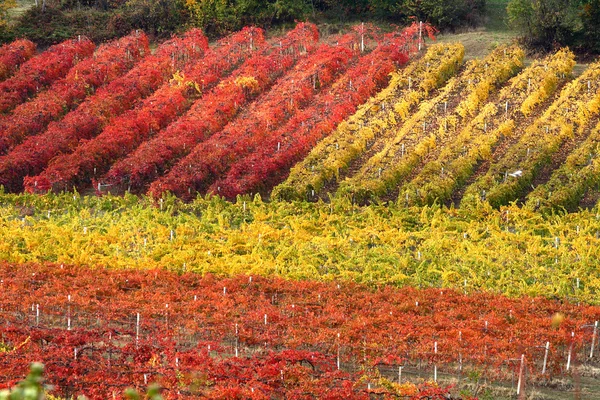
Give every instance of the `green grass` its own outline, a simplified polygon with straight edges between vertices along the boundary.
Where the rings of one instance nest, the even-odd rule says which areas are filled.
[[[34,6],[35,6],[35,0],[17,0],[17,7],[15,7],[9,10],[9,15],[11,18],[13,20],[17,18],[23,14],[30,8]]]
[[[507,16],[506,7],[509,0],[487,0],[486,5],[486,9],[482,26],[457,33],[445,33],[438,36],[439,42],[461,42],[465,47],[465,59],[481,58],[488,54],[494,48],[501,44],[515,40],[518,34],[509,27],[507,23]]]

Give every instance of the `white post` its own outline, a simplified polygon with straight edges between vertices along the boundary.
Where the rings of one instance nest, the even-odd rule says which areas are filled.
[[[361,40],[361,53],[364,52],[364,22],[362,23]]]
[[[546,342],[545,349],[545,354],[543,364],[542,374],[543,376],[546,372],[547,362],[549,350],[550,344],[549,342]]]
[[[40,313],[39,308],[39,304],[36,304],[35,308],[36,310],[36,326],[40,325],[39,324],[39,319]]]
[[[236,322],[235,327],[235,357],[237,357],[239,356],[238,343],[238,325]]]
[[[519,375],[517,389],[517,396],[520,395],[523,377],[524,367],[524,365],[525,357],[523,353],[521,356],[521,361]]]
[[[140,322],[140,313],[137,313],[136,322],[136,348],[138,347],[139,341]]]
[[[419,33],[418,46],[418,50],[420,51],[422,47],[422,23],[420,20],[419,25]]]
[[[398,373],[398,383],[401,384],[402,376],[402,366],[399,366]]]
[[[589,358],[593,358],[594,349],[596,336],[598,327],[598,321],[595,321],[593,332],[592,341],[591,345],[590,354]]]
[[[434,382],[438,383],[437,382],[437,364],[434,364]],[[437,354],[437,342],[438,341],[434,342],[434,354],[438,355]]]
[[[67,320],[68,330],[71,330],[71,314],[70,309],[71,295],[68,295],[68,303],[69,301],[67,316]]]
[[[168,309],[169,305],[167,302],[165,305],[165,323],[167,330],[168,328]]]
[[[569,371],[571,362],[572,354],[574,339],[574,334],[573,330],[571,335],[572,339],[572,342],[569,349],[567,361],[566,370]]]
[[[337,351],[337,368],[339,371],[340,367],[340,342],[339,344],[340,337],[340,333],[337,333],[338,342]]]

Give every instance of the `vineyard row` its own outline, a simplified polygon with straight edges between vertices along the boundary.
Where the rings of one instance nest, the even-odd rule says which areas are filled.
[[[454,288],[470,292],[482,289],[498,291],[510,295],[554,296],[596,303],[600,282],[595,271],[600,259],[600,218],[595,210],[565,215],[542,216],[532,211],[514,206],[494,210],[484,205],[467,210],[444,209],[437,207],[374,206],[363,208],[346,201],[327,203],[267,203],[242,197],[235,204],[213,197],[186,204],[168,196],[155,202],[147,198],[106,196],[101,198],[68,195],[1,195],[0,200],[0,258],[13,262],[54,262],[117,268],[164,268],[176,271],[190,271],[228,275],[243,273],[280,276],[294,279],[343,280],[374,284],[387,283],[403,286]]]
[[[114,271],[73,266],[0,264],[2,351],[0,358],[1,383],[10,384],[23,375],[29,361],[43,359],[51,381],[64,394],[77,394],[80,389],[95,398],[104,398],[121,385],[143,386],[156,379],[173,395],[215,395],[220,390],[232,390],[233,383],[261,397],[301,390],[318,390],[319,385],[327,384],[326,390],[345,390],[353,396],[363,396],[371,390],[397,394],[403,388],[392,383],[402,379],[402,366],[406,380],[417,370],[437,381],[437,373],[467,375],[485,365],[485,377],[495,381],[510,380],[521,365],[512,361],[526,357],[528,385],[545,383],[568,376],[582,363],[594,362],[598,357],[598,307],[569,304],[537,298],[510,299],[489,293],[461,294],[451,290],[382,287],[378,291],[348,282],[294,282],[250,276],[223,278],[159,271]],[[353,382],[350,386],[334,384],[334,380]],[[105,379],[91,379],[101,373]],[[319,379],[311,384],[307,379]]]

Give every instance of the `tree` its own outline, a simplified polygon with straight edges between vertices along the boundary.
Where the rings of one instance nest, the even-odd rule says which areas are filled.
[[[5,29],[8,22],[8,10],[11,8],[16,7],[16,0],[0,0],[0,30],[4,30]]]
[[[584,46],[587,47],[583,50],[588,50],[595,53],[600,53],[600,0],[588,0],[586,4],[583,5],[581,14],[584,30]]]
[[[507,7],[509,23],[523,34],[526,42],[536,47],[540,47],[548,50],[555,47],[567,45],[584,49],[587,44],[597,47],[592,51],[598,51],[597,40],[599,36],[600,24],[600,5],[598,0],[511,0]],[[586,44],[585,39],[591,42]]]
[[[223,33],[239,29],[246,25],[269,25],[277,21],[292,21],[296,19],[302,19],[313,9],[309,0],[270,0],[266,1],[254,0],[185,0],[185,6],[191,14],[196,24],[204,28],[209,33]]]

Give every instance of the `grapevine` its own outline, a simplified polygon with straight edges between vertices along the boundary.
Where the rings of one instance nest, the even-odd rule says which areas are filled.
[[[390,128],[407,119],[411,110],[435,88],[443,83],[456,72],[461,63],[464,52],[462,45],[431,45],[424,57],[408,65],[406,69],[392,75],[389,86],[383,90],[360,107],[357,112],[337,127],[336,131],[318,144],[302,162],[293,167],[288,178],[280,185],[274,189],[274,196],[284,198],[305,198],[312,196],[313,191],[318,192],[326,182],[338,177],[341,171],[364,152],[371,141],[376,140],[386,132],[391,132]]]
[[[84,37],[76,40],[69,40],[53,46],[42,53],[31,58],[20,66],[19,70],[10,78],[0,83],[0,113],[6,114],[19,104],[31,97],[48,85],[67,74],[70,69],[82,60],[92,56],[96,46],[88,39]]]
[[[522,67],[524,52],[517,47],[498,47],[484,59],[470,62],[463,73],[449,81],[435,98],[421,103],[417,112],[413,114],[379,152],[366,161],[358,172],[341,183],[338,193],[352,197],[361,202],[386,195],[397,187],[398,183],[414,169],[425,155],[442,142],[451,141],[452,132],[448,130],[448,121],[450,121],[451,129],[458,130],[462,123],[479,110],[482,102],[486,100],[494,88],[510,78]],[[448,112],[448,104],[455,98],[461,99],[455,109]],[[443,110],[441,116],[439,110]]]
[[[67,76],[55,82],[45,91],[39,94],[33,99],[20,105],[6,118],[0,121],[0,154],[4,154],[30,136],[42,133],[51,121],[60,119],[66,113],[77,107],[81,101],[102,86],[107,84],[127,73],[137,60],[149,53],[149,46],[148,39],[143,33],[138,32],[99,47],[94,56],[83,60],[70,70]],[[111,89],[117,90],[119,88],[113,85]]]
[[[310,24],[300,24],[277,42],[278,48],[265,47],[262,51],[249,58],[233,72],[229,78],[222,81],[196,101],[184,115],[173,123],[156,133],[155,137],[140,145],[140,147],[125,158],[115,163],[102,181],[106,185],[116,185],[126,182],[130,190],[139,191],[189,152],[199,142],[219,131],[242,110],[244,106],[267,88],[299,59],[303,58],[305,52],[312,52],[318,36],[318,32],[315,26]],[[194,74],[200,79],[208,80],[204,74]],[[220,72],[225,68],[214,68]]]
[[[516,136],[517,120],[525,115],[522,109],[523,104],[538,104],[549,98],[570,73],[574,65],[574,56],[570,51],[562,50],[544,59],[537,61],[511,80],[500,92],[496,100],[483,106],[478,114],[464,125],[452,140],[447,143],[418,173],[409,183],[402,186],[398,199],[400,203],[419,204],[431,204],[437,201],[448,201],[454,192],[463,185],[472,173],[477,164],[490,158],[494,149],[502,139]]]

